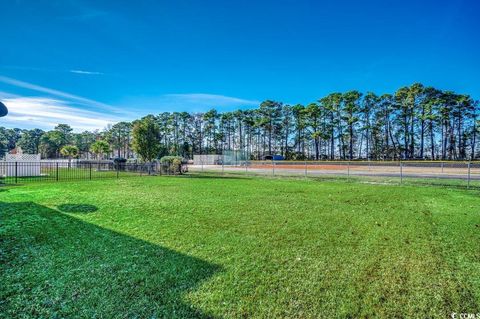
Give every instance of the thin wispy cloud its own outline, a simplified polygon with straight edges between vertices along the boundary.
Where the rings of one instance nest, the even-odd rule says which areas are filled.
[[[4,69],[13,70],[30,71],[49,72],[59,72],[59,70],[55,70],[51,69],[37,67],[27,66],[9,65],[0,65],[0,68]]]
[[[83,97],[65,92],[53,89],[30,83],[18,80],[0,75],[0,82],[2,82],[14,86],[40,92],[70,100],[86,105],[107,110],[111,112],[122,114],[128,114],[123,110],[118,108],[107,104]]]
[[[65,101],[56,99],[41,97],[28,97],[14,96],[7,94],[0,94],[2,97],[2,102],[8,107],[9,111],[8,116],[2,119],[2,125],[14,127],[36,127],[44,129],[51,129],[59,123],[64,123],[68,124],[76,131],[103,129],[109,125],[124,120],[123,118],[92,111],[81,110],[70,105]]]
[[[117,106],[113,106],[80,96],[0,75],[0,82],[17,87],[36,92],[27,96],[0,92],[0,99],[6,104],[10,111],[8,116],[2,119],[2,125],[13,127],[27,128],[36,127],[47,129],[51,129],[60,123],[70,124],[76,131],[101,129],[120,121],[131,121],[148,114],[158,114],[166,111],[170,112],[177,111],[202,112],[215,108],[222,110],[244,108],[260,105],[260,101],[222,95],[202,93],[172,94],[166,94],[155,97],[133,97]],[[132,105],[135,106],[135,111],[129,111]],[[38,96],[40,92],[42,96]]]
[[[105,73],[96,71],[91,71],[79,69],[61,70],[57,69],[43,68],[26,66],[6,65],[0,65],[0,68],[12,70],[33,71],[43,72],[66,73],[80,74],[89,75],[105,75]]]
[[[182,111],[197,112],[203,112],[213,108],[216,108],[222,110],[231,110],[241,108],[247,108],[260,105],[260,101],[222,95],[202,93],[188,93],[186,94],[167,94],[151,97],[144,97],[140,96],[130,97],[123,101],[123,105],[135,105],[142,109],[154,114],[162,112]]]
[[[175,100],[182,102],[197,103],[202,105],[206,104],[214,106],[216,105],[228,107],[231,106],[255,106],[261,103],[256,100],[249,100],[235,97],[231,97],[222,95],[209,94],[201,93],[190,93],[188,94],[166,94],[165,97],[166,99]]]
[[[87,75],[102,75],[105,73],[92,71],[78,70],[70,70],[69,72],[71,73]]]

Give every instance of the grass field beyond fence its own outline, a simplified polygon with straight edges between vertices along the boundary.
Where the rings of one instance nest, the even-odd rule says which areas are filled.
[[[37,183],[0,188],[0,314],[4,317],[74,317],[133,318],[255,317],[262,318],[289,317],[301,318],[392,317],[443,318],[454,312],[480,313],[480,193],[476,190],[373,184],[349,181],[327,181],[253,178],[238,176],[221,177],[196,175],[189,177],[152,177],[56,183]]]

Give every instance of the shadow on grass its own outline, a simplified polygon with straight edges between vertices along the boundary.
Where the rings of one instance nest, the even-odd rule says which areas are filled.
[[[100,317],[108,318],[129,317],[150,318],[154,317],[177,318],[211,318],[212,316],[195,308],[184,300],[186,294],[195,290],[201,283],[221,270],[219,266],[178,252],[93,225],[44,206],[31,202],[8,203],[0,202],[0,225],[2,229],[0,233],[0,279],[2,283],[0,290],[0,313],[12,318],[20,314],[27,317]],[[70,205],[70,208],[87,207],[94,205]]]
[[[71,213],[90,213],[95,212],[99,209],[96,206],[88,204],[64,204],[57,206],[57,209],[62,212]]]

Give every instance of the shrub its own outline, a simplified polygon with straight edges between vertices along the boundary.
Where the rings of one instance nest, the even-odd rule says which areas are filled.
[[[120,157],[114,158],[114,163],[123,164],[127,162],[127,159]]]
[[[172,174],[181,174],[182,172],[182,157],[176,156],[165,156],[160,159],[160,160],[162,172]]]
[[[114,158],[113,163],[114,161],[114,166],[116,170],[125,170],[126,162],[127,164],[127,159],[120,157],[116,157],[118,158]]]

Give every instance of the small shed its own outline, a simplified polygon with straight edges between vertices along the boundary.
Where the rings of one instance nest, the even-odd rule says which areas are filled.
[[[5,161],[1,164],[3,164],[4,168],[2,173],[7,177],[24,177],[41,176],[41,164],[40,160],[41,158],[40,154],[24,154],[21,148],[18,147],[10,153],[5,155]]]

